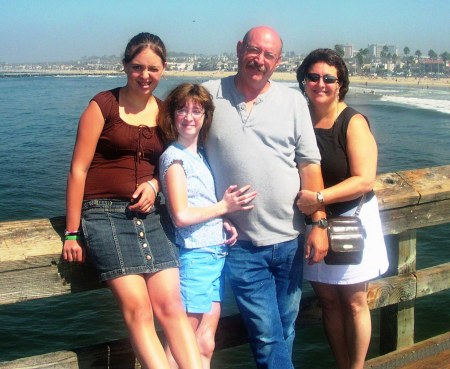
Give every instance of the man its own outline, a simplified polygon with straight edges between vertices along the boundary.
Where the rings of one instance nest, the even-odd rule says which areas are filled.
[[[213,96],[216,109],[206,145],[207,156],[215,178],[217,194],[222,194],[230,184],[244,185],[250,183],[258,194],[254,202],[255,208],[249,212],[237,212],[229,215],[238,232],[238,242],[230,249],[226,264],[230,283],[248,332],[250,343],[258,368],[281,369],[292,368],[292,347],[295,334],[294,325],[298,314],[301,291],[303,244],[304,219],[295,205],[299,187],[319,192],[323,187],[320,165],[320,157],[306,101],[299,91],[274,82],[269,79],[281,61],[282,41],[277,32],[269,27],[262,26],[251,29],[237,45],[238,71],[236,75],[219,80],[207,81],[205,85]],[[305,244],[305,256],[312,262],[318,262],[325,256],[328,247],[326,232],[320,219],[326,218],[322,209],[312,215],[313,223],[319,222],[321,226],[314,226]]]

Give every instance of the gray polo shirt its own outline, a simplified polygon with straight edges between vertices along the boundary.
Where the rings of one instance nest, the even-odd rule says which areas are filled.
[[[206,144],[207,158],[212,170],[216,185],[217,198],[221,199],[226,188],[234,183],[240,186],[250,184],[258,194],[253,203],[256,207],[249,212],[243,211],[226,215],[237,228],[240,240],[249,240],[259,247],[292,240],[304,229],[303,218],[295,204],[297,194],[300,188],[300,180],[297,166],[302,163],[311,163],[320,164],[320,154],[318,150],[309,112],[306,102],[300,91],[272,81],[269,89],[257,98],[250,113],[247,112],[243,96],[236,90],[233,76],[219,80],[209,81],[203,84],[213,96],[215,107],[213,123]]]

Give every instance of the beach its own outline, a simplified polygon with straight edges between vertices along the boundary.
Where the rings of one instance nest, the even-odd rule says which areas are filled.
[[[405,77],[376,77],[354,76],[350,76],[350,84],[367,85],[367,86],[376,85],[388,85],[411,86],[418,86],[421,88],[428,86],[439,87],[450,87],[450,78],[431,79],[429,78]],[[164,75],[173,77],[194,78],[222,78],[236,73],[234,72],[212,71],[166,71]],[[272,79],[276,81],[287,81],[297,82],[295,72],[276,72],[272,75]]]

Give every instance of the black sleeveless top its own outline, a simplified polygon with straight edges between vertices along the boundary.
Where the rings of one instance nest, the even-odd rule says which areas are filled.
[[[327,129],[323,128],[314,128],[321,157],[321,165],[325,189],[343,181],[351,176],[347,153],[347,131],[349,123],[352,117],[359,113],[351,107],[346,107],[339,115],[332,127]],[[361,198],[358,198],[350,201],[327,205],[327,213],[335,215],[339,215],[357,206]],[[366,197],[366,201],[370,200],[374,194],[372,190]],[[365,119],[370,128],[369,120],[364,116]]]

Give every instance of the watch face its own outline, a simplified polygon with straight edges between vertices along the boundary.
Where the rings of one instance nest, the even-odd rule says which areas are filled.
[[[320,219],[318,222],[319,227],[324,228],[326,228],[328,225],[327,219]]]

